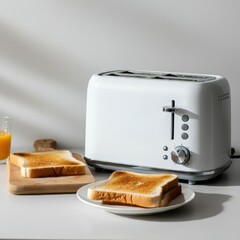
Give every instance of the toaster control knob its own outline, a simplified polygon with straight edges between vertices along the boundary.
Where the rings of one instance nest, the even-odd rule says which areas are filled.
[[[186,147],[182,146],[177,146],[174,151],[171,152],[171,158],[175,163],[183,165],[187,163],[189,161],[190,157],[190,153],[188,149]]]

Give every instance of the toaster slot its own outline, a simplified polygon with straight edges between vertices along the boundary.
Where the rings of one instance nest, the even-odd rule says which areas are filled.
[[[214,80],[217,78],[214,76],[209,75],[187,74],[176,73],[156,72],[151,72],[137,71],[119,70],[115,70],[117,71],[112,71],[101,73],[98,75],[105,76],[125,77],[143,78],[146,79],[168,80],[181,81],[200,82],[202,82]]]
[[[211,76],[207,76],[203,75],[205,76],[197,75],[183,74],[179,74],[165,73],[167,74],[162,74],[162,78],[163,77],[167,80],[185,81],[197,82],[201,82],[208,81],[216,79],[215,77]]]
[[[115,71],[111,72],[104,73],[101,75],[108,76],[125,77],[144,78],[147,79],[163,79],[165,78],[159,75],[161,74],[155,74],[147,72],[139,72],[123,71]]]

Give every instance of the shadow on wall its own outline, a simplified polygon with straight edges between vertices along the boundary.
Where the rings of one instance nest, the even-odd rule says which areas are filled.
[[[13,145],[17,142],[21,145],[30,145],[36,138],[49,137],[56,138],[61,145],[72,147],[78,147],[84,144],[85,109],[87,84],[89,77],[81,64],[77,63],[76,59],[72,59],[64,53],[42,45],[31,40],[10,28],[2,23],[0,23],[0,64],[1,68],[0,77],[0,113],[11,115],[14,119],[14,130],[15,134],[14,138]]]
[[[42,44],[41,41],[37,42],[32,41],[32,39],[28,38],[30,36],[25,35],[10,27],[0,23],[0,46],[1,58],[5,58],[9,61],[14,63],[21,67],[21,68],[38,75],[43,76],[42,80],[47,82],[51,81],[55,81],[57,84],[61,84],[68,89],[72,90],[79,86],[84,81],[79,81],[79,78],[84,71],[85,66],[81,66],[84,62],[80,63],[76,63],[77,59],[73,59],[73,56],[69,56],[58,49],[56,49],[52,46],[47,46]]]
[[[227,4],[234,17],[228,15],[228,21],[222,17],[226,12],[226,4],[217,4],[218,10],[215,16],[216,3],[209,3],[207,9],[205,3],[198,3],[178,4],[174,2],[152,1],[106,1],[61,1],[57,3],[26,3],[20,3],[18,13],[9,18],[9,12],[6,16],[11,25],[0,21],[0,83],[3,87],[0,91],[0,113],[7,112],[15,118],[18,132],[25,132],[19,128],[29,129],[24,136],[32,143],[32,136],[44,137],[46,132],[64,145],[84,145],[85,109],[87,83],[92,73],[102,71],[125,67],[124,68],[175,71],[186,71],[207,72],[219,70],[219,74],[237,69],[239,55],[238,40],[233,23],[237,21],[233,18],[239,16],[237,9],[233,4]],[[43,43],[40,35],[34,40],[31,35],[21,31],[17,27],[22,25],[31,31],[41,33],[47,38],[56,42],[61,41],[62,45]],[[22,19],[20,25],[16,24],[18,17]],[[6,10],[10,11],[12,5],[8,5]],[[36,135],[30,135],[31,129]],[[21,18],[24,13],[26,13],[26,18]],[[43,15],[41,11],[48,9]],[[31,15],[26,11],[31,9]],[[48,36],[48,32],[55,33]],[[59,50],[57,46],[63,46]],[[31,115],[32,121],[28,120]],[[223,34],[225,31],[230,34]]]

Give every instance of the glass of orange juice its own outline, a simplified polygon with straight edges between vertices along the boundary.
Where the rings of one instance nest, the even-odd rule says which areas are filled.
[[[11,118],[8,116],[2,116],[0,119],[0,164],[3,163],[5,163],[8,157],[9,157],[11,145],[12,131],[12,118]]]

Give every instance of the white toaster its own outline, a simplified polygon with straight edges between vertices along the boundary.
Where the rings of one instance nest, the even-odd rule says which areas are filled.
[[[191,183],[212,178],[220,174],[230,166],[231,162],[230,154],[231,146],[231,113],[230,88],[227,80],[220,76],[215,75],[162,72],[116,70],[93,75],[89,82],[87,96],[85,155],[87,163],[96,167],[114,170],[119,169],[130,169],[135,171],[156,173],[157,172],[169,172],[177,174],[180,179],[187,180]]]

